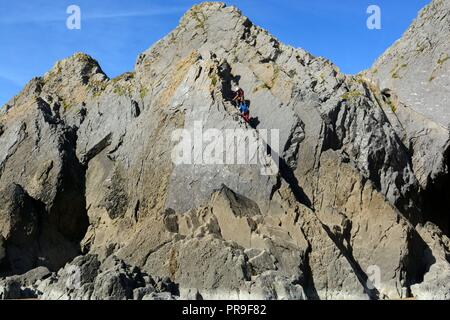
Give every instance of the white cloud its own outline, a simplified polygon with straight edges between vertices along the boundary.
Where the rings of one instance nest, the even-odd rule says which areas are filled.
[[[180,7],[170,7],[166,8],[161,8],[153,9],[145,11],[125,12],[107,13],[93,14],[89,15],[89,14],[85,15],[83,19],[91,20],[102,19],[113,19],[122,18],[145,17],[158,16],[165,15],[176,14],[184,12],[186,8]]]
[[[161,7],[148,9],[140,11],[100,13],[91,13],[84,11],[81,6],[82,14],[81,16],[83,21],[90,20],[113,19],[146,17],[159,16],[183,13],[187,9],[184,7]],[[25,16],[15,15],[3,17],[0,20],[0,25],[22,24],[39,23],[44,23],[65,22],[67,18],[67,14],[65,12],[57,13],[53,12],[52,15],[39,15],[31,16],[27,15]]]
[[[10,85],[18,87],[23,85],[23,81],[19,80],[21,79],[15,79],[17,78],[1,75],[0,76],[0,83],[6,83]]]

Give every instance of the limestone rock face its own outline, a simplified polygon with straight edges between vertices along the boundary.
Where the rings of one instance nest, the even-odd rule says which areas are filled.
[[[423,253],[427,262],[426,267],[427,272],[425,273],[423,281],[412,286],[411,289],[413,295],[419,299],[426,300],[446,300],[450,299],[450,284],[449,280],[450,274],[450,270],[448,260],[450,253],[450,241],[448,237],[442,234],[442,233],[434,224],[428,223],[423,227],[419,228],[418,231],[429,247]]]
[[[345,76],[329,61],[285,45],[254,24],[237,9],[215,1],[195,6],[184,15],[177,28],[138,57],[133,71],[110,80],[93,58],[80,53],[59,62],[44,77],[33,79],[18,96],[10,101],[0,116],[0,270],[6,281],[3,297],[28,296],[55,299],[387,299],[418,297],[446,298],[445,274],[438,271],[449,269],[445,204],[434,199],[448,191],[448,129],[418,113],[398,93],[379,87],[369,75]],[[244,88],[253,119],[249,125],[243,121],[232,102],[232,88],[237,85]],[[44,266],[54,273],[29,284],[10,276]]]
[[[418,17],[401,38],[378,59],[372,68],[362,74],[367,77],[383,91],[379,97],[388,103],[388,107],[385,112],[394,128],[411,155],[411,163],[416,176],[421,186],[420,194],[423,202],[423,214],[426,219],[438,224],[448,233],[450,229],[450,222],[448,214],[448,203],[440,204],[439,199],[448,198],[449,183],[448,176],[450,166],[449,162],[450,144],[449,138],[450,120],[449,102],[450,76],[450,47],[448,39],[450,32],[450,2],[446,0],[434,0],[420,12]]]
[[[450,102],[448,94],[450,87],[450,45],[448,39],[450,31],[450,2],[446,0],[433,0],[430,4],[420,11],[419,15],[400,40],[398,41],[379,58],[370,71],[373,78],[379,81],[381,89],[390,88],[396,92],[402,102],[417,112],[447,128],[450,123],[450,113],[448,106]]]
[[[64,265],[67,260],[78,255],[77,244],[64,237],[46,215],[44,205],[27,194],[21,186],[14,184],[0,191],[0,197],[2,205],[0,209],[0,219],[3,257],[2,262],[6,270],[15,273],[23,273],[37,266],[45,266],[49,268],[56,269]]]
[[[52,273],[42,267],[34,269],[21,276],[8,277],[0,282],[0,298],[7,299],[36,298],[48,300],[125,300],[129,299],[142,300],[172,300],[177,298],[178,287],[168,279],[162,278],[153,278],[142,272],[138,268],[129,266],[117,258],[113,257],[101,264],[95,255],[78,256],[57,273]]]

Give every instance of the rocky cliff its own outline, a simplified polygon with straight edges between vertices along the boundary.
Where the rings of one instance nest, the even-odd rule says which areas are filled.
[[[448,38],[450,31],[450,2],[446,0],[439,1],[435,0],[425,7],[411,26],[400,39],[377,60],[372,68],[363,74],[380,87],[391,108],[387,112],[390,121],[412,156],[411,160],[414,171],[423,192],[422,197],[424,202],[423,211],[428,220],[438,223],[448,235],[450,223],[449,206],[443,199],[448,199],[450,190],[448,177],[449,159],[449,146],[448,131],[450,123],[449,99],[450,81],[450,48]]]
[[[450,276],[448,226],[448,129],[412,109],[395,86],[380,87],[370,72],[355,76],[344,75],[329,61],[285,45],[254,24],[237,9],[220,3],[205,3],[194,7],[184,15],[177,28],[137,58],[134,71],[110,80],[95,60],[81,53],[57,63],[45,76],[34,79],[4,107],[0,120],[0,251],[1,269],[0,294],[3,298],[38,296],[50,299],[195,299],[204,298],[319,299],[450,298]],[[193,151],[192,164],[173,162],[178,140],[173,135],[181,129],[194,136],[198,131],[239,132],[230,145],[217,138]],[[254,120],[250,126],[241,119],[231,101],[234,84],[244,88]],[[246,145],[251,140],[259,146],[246,163],[205,161],[226,156],[234,146]],[[448,8],[435,1],[431,6],[448,17]],[[276,139],[263,135],[263,129],[275,134]],[[449,95],[440,86],[436,88],[445,98]],[[275,172],[267,172],[279,158]]]
[[[448,128],[450,124],[450,112],[448,108],[450,101],[448,93],[450,89],[450,81],[449,77],[450,67],[450,45],[448,38],[450,31],[450,2],[446,0],[434,0],[420,12],[418,17],[401,38],[378,59],[370,71],[373,76],[379,83],[382,88],[391,88],[397,93],[401,101],[417,112],[429,119]]]

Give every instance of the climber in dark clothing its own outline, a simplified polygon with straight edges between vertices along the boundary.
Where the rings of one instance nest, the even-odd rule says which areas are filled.
[[[233,99],[237,104],[238,108],[239,107],[241,103],[245,103],[245,95],[244,90],[243,90],[239,87],[235,87],[233,91],[235,92],[235,97]]]
[[[236,105],[242,117],[246,123],[250,123],[250,112],[249,107],[245,100],[245,95],[244,90],[237,86],[232,90],[235,94],[234,99],[233,97],[233,102],[236,102]]]
[[[240,103],[239,110],[241,113],[241,115],[246,123],[249,123],[250,121],[250,111],[248,106],[245,101]]]

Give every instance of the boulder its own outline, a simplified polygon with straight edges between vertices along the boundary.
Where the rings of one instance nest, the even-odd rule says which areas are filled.
[[[51,273],[47,268],[43,267],[39,267],[29,271],[25,274],[7,277],[4,279],[0,280],[0,298],[5,300],[10,299],[29,299],[38,298],[39,295],[42,294],[37,288],[38,284],[43,280],[49,277]]]
[[[450,300],[450,240],[447,236],[443,235],[441,230],[435,225],[431,223],[427,223],[424,227],[418,227],[418,232],[422,237],[428,246],[427,250],[422,252],[423,256],[422,258],[426,263],[423,279],[411,287],[412,294],[416,299],[423,300]]]
[[[140,300],[151,294],[160,294],[167,291],[171,296],[177,294],[177,286],[166,279],[154,279],[146,274],[141,272],[139,268],[130,266],[113,256],[101,263],[96,255],[86,255],[77,257],[51,278],[41,282],[38,287],[41,292],[43,292],[41,299],[48,300],[133,300]]]

